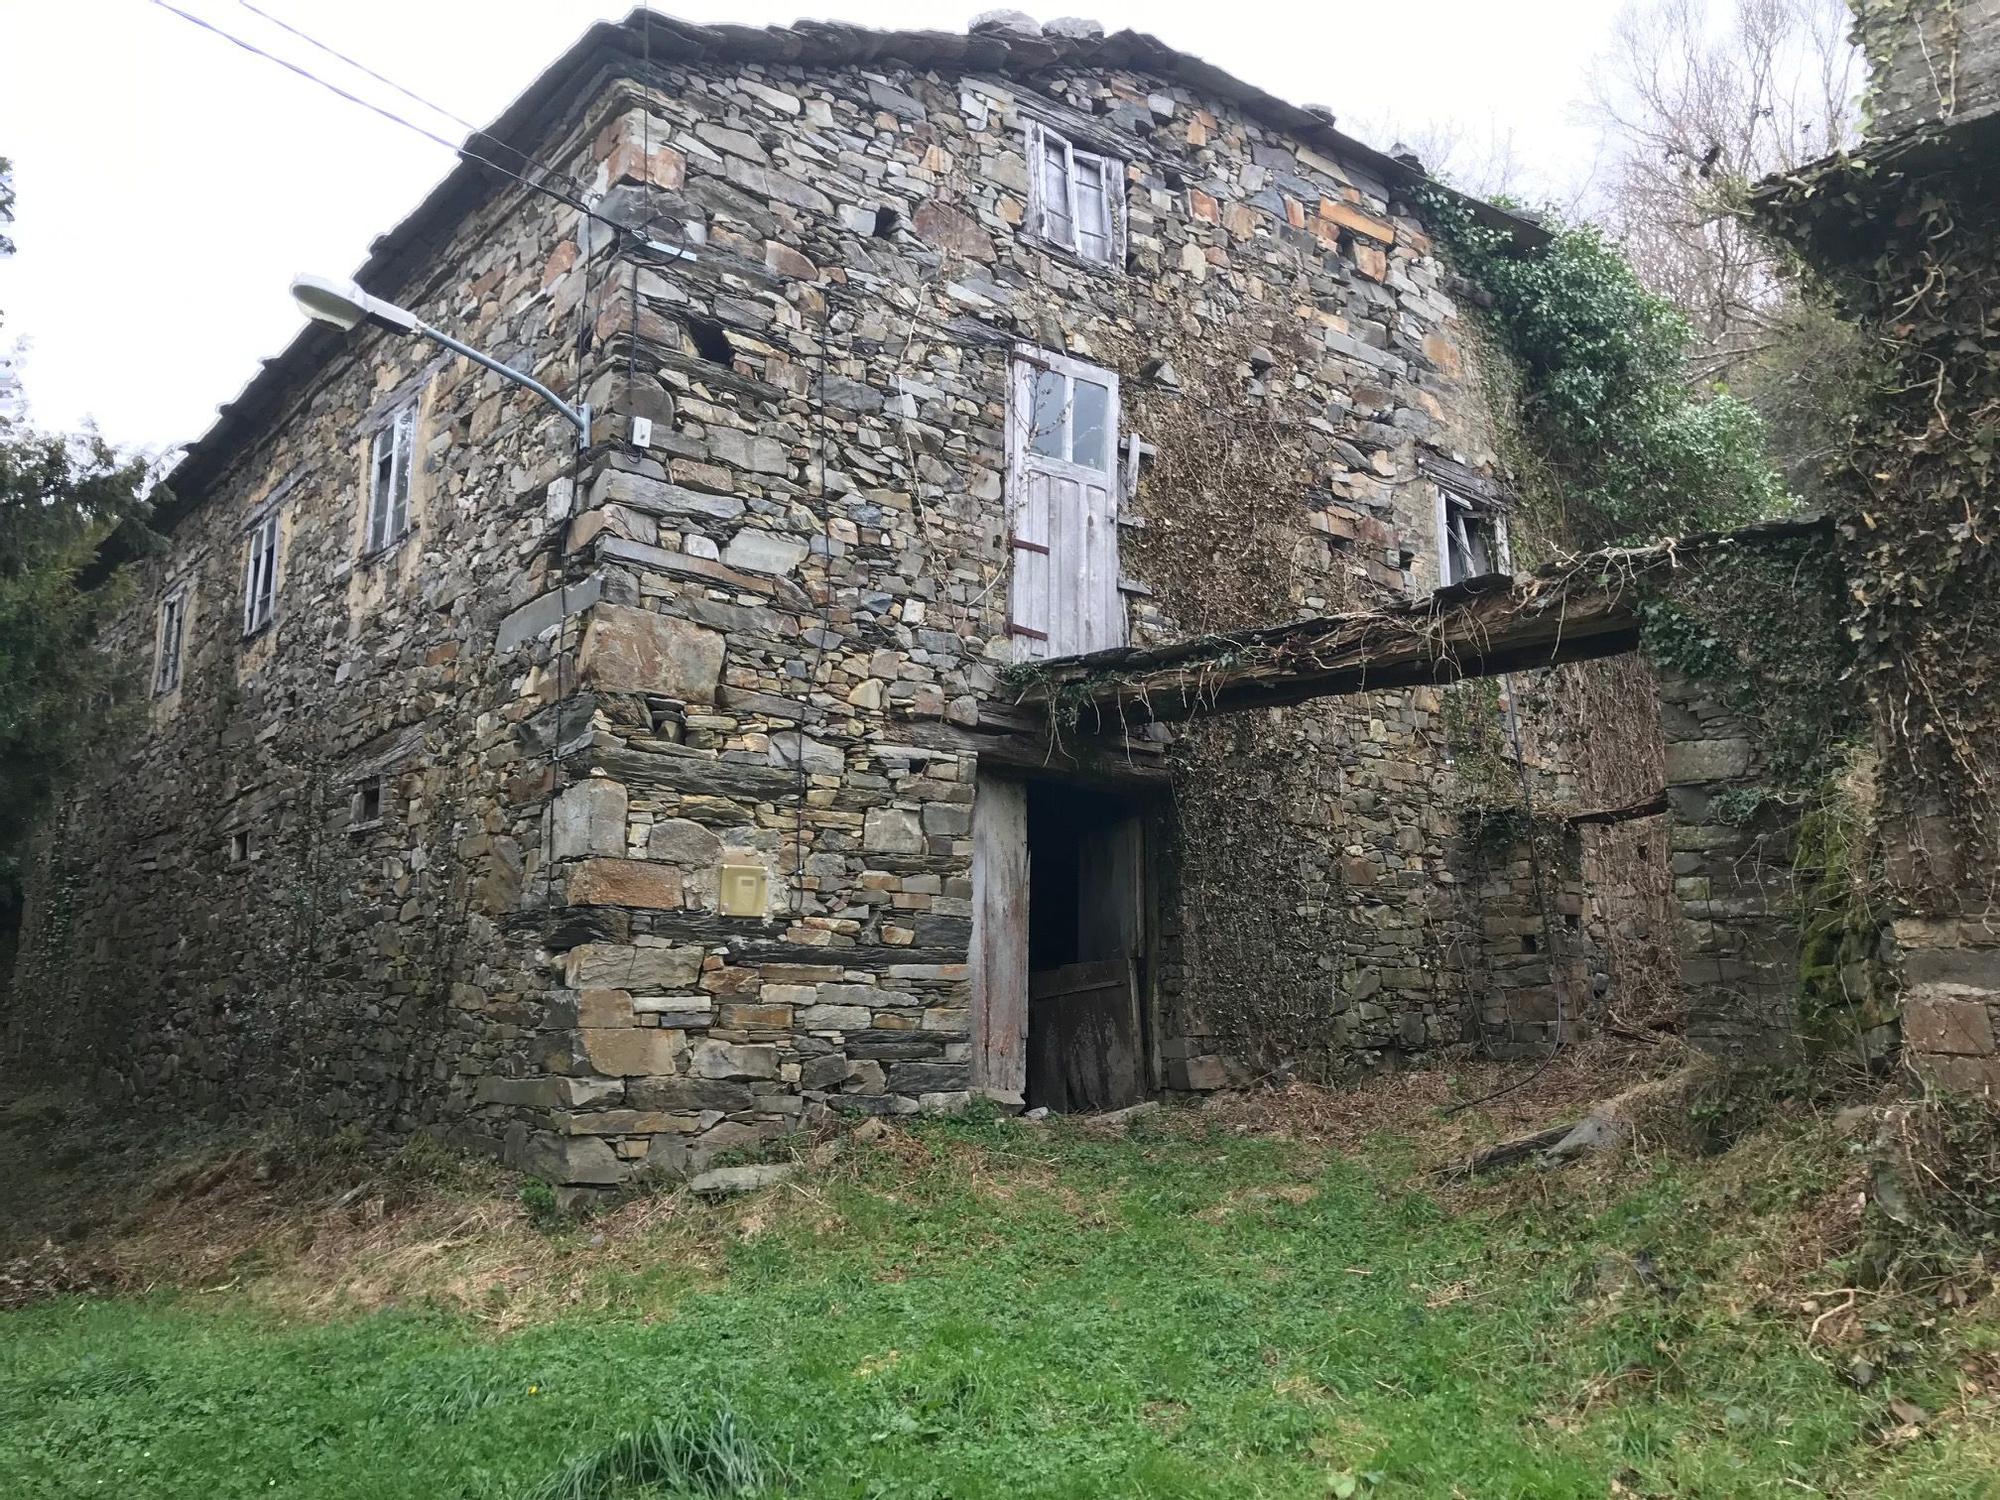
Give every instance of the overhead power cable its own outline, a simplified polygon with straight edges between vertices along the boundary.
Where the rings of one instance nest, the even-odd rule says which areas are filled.
[[[417,104],[473,133],[478,133],[482,127],[387,77],[369,66],[311,35],[295,25],[262,9],[248,0],[237,0],[241,8],[303,41],[308,45],[350,67]],[[523,157],[546,170],[551,170],[523,152]]]
[[[534,180],[494,160],[356,94],[294,62],[265,49],[175,5],[168,0],[150,0],[154,5],[254,55],[273,63],[378,116],[411,131],[465,159],[471,160],[569,207],[618,234],[632,233],[631,228],[596,212],[576,194]]]

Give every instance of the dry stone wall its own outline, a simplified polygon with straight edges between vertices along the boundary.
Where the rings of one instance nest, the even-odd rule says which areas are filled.
[[[1870,61],[1868,106],[1870,138],[1881,139],[1930,124],[1967,121],[2000,111],[2000,0],[1854,0],[1855,24],[1853,36]]]
[[[1673,891],[1682,916],[1681,983],[1689,1002],[1689,1038],[1706,1050],[1753,1065],[1785,1066],[1799,1062],[1800,897],[1795,857],[1799,829],[1797,807],[1758,795],[1764,781],[1765,751],[1754,730],[1724,704],[1715,687],[1666,669],[1660,672],[1667,786],[1672,815]]]

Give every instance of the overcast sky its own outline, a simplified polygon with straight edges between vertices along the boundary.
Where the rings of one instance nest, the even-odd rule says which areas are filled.
[[[345,275],[452,165],[452,154],[198,28],[148,0],[0,0],[0,154],[15,161],[18,255],[0,262],[0,348],[23,339],[22,380],[33,419],[64,430],[94,419],[110,440],[163,451],[193,439],[300,324],[285,288],[298,270]],[[1457,127],[1474,142],[1511,132],[1514,157],[1556,187],[1589,172],[1592,138],[1575,111],[1617,8],[1612,0],[1150,0],[1144,4],[1094,0],[1080,8],[1111,29],[1140,28],[1293,102],[1330,105],[1346,128],[1385,148],[1394,134]],[[258,5],[466,119],[488,122],[594,19],[628,13],[632,0],[255,0]],[[886,0],[691,1],[653,7],[688,19],[763,24],[826,16],[881,27],[962,28],[982,7]],[[455,138],[461,133],[262,20],[238,0],[173,0],[176,5]]]

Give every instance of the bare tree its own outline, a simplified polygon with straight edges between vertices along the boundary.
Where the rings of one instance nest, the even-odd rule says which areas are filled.
[[[1743,190],[1751,183],[1826,155],[1852,138],[1858,116],[1859,55],[1846,36],[1850,16],[1843,0],[1652,0],[1628,4],[1615,25],[1613,46],[1593,86],[1594,108],[1606,134],[1609,163],[1598,213],[1622,243],[1643,279],[1691,318],[1701,344],[1692,375],[1703,380],[1725,379],[1790,322],[1792,310],[1771,249],[1757,238],[1739,214]]]
[[[1843,418],[1864,371],[1861,342],[1853,330],[1802,298],[1780,251],[1756,235],[1743,211],[1748,187],[1775,173],[1795,169],[1852,142],[1858,127],[1863,61],[1847,35],[1851,17],[1844,0],[1628,0],[1593,87],[1594,114],[1602,129],[1604,166],[1593,214],[1618,238],[1642,279],[1686,314],[1697,336],[1687,375],[1701,385],[1726,383],[1764,416],[1769,451],[1795,494],[1817,497],[1824,463],[1843,436]]]

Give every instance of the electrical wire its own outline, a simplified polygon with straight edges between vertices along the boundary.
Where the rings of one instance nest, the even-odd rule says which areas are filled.
[[[305,42],[310,46],[350,67],[417,104],[473,133],[482,132],[482,127],[387,77],[369,66],[311,35],[295,25],[262,9],[248,0],[236,0],[241,8]],[[519,152],[525,159],[546,170],[553,170],[523,152]]]
[[[411,131],[467,160],[473,161],[573,209],[620,235],[631,233],[630,227],[597,213],[580,196],[524,176],[494,160],[356,94],[294,62],[269,51],[165,0],[151,0],[152,4],[249,53],[270,62],[371,113]]]

